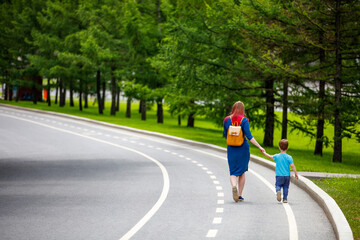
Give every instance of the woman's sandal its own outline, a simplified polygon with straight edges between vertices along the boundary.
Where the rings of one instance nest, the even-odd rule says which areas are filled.
[[[237,191],[237,187],[235,186],[232,187],[233,197],[234,201],[237,202],[239,201],[239,196]]]

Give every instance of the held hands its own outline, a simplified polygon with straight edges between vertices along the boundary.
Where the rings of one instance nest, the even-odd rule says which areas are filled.
[[[265,149],[260,146],[259,145],[259,149],[264,155],[266,153]]]

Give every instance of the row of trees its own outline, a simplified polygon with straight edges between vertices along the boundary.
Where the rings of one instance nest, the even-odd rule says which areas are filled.
[[[360,96],[360,26],[360,1],[284,0],[275,1],[265,0],[152,0],[148,1],[132,0],[57,0],[53,1],[39,0],[14,0],[1,3],[1,59],[0,66],[1,82],[5,82],[8,88],[28,83],[28,79],[46,78],[49,82],[47,88],[60,87],[60,106],[65,104],[66,88],[70,93],[70,104],[73,105],[73,92],[80,93],[80,110],[87,105],[87,94],[96,94],[100,114],[103,114],[105,90],[110,90],[112,97],[111,114],[115,115],[119,105],[119,94],[121,90],[127,97],[127,116],[129,117],[132,99],[140,100],[142,119],[146,120],[146,102],[157,102],[159,124],[163,122],[163,100],[167,100],[173,115],[188,115],[188,126],[194,126],[194,116],[202,113],[220,124],[236,100],[242,100],[253,126],[264,128],[264,146],[273,146],[275,124],[281,123],[283,139],[287,137],[288,129],[302,131],[317,140],[314,153],[322,155],[324,144],[334,146],[333,162],[342,162],[342,138],[356,136],[360,142],[359,124]],[[325,123],[334,125],[334,138],[324,135]],[[288,109],[300,115],[302,120],[290,121],[287,117]],[[275,108],[282,108],[282,119],[276,119]],[[50,79],[57,79],[57,84],[51,84]],[[35,80],[31,87],[36,89]]]

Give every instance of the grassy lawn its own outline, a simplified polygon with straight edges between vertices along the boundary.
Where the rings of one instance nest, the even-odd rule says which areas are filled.
[[[106,103],[106,108],[103,115],[98,114],[97,106],[93,106],[89,102],[89,108],[80,112],[78,106],[72,107],[66,106],[61,108],[54,104],[49,108],[46,103],[39,102],[36,106],[31,102],[11,102],[0,100],[0,103],[3,103],[49,111],[59,112],[116,124],[157,132],[221,146],[226,147],[225,141],[222,135],[223,131],[221,125],[217,124],[210,120],[203,117],[196,117],[195,124],[195,128],[190,128],[186,127],[187,119],[182,119],[182,125],[178,126],[177,117],[172,117],[164,108],[164,124],[158,124],[156,117],[156,107],[147,112],[147,120],[142,122],[138,109],[138,103],[132,104],[132,110],[131,119],[125,117],[126,104],[122,103],[120,107],[120,111],[114,116],[110,116],[110,103]],[[288,134],[289,146],[288,154],[293,156],[294,162],[298,171],[328,172],[337,173],[341,173],[360,174],[360,144],[354,139],[343,139],[343,163],[332,163],[332,148],[324,148],[322,157],[313,155],[315,142],[308,137],[300,133],[294,133]],[[359,180],[343,178],[335,178],[337,179],[318,180],[314,182],[331,195],[337,202],[343,211],[349,222],[353,230],[355,239],[360,239],[359,222],[360,215],[359,210],[360,196],[359,191],[360,187]],[[261,145],[265,132],[261,129],[251,129],[253,135]],[[281,129],[276,127],[274,141],[276,146],[281,136]],[[333,126],[327,125],[324,133],[330,137],[333,135]],[[266,151],[270,154],[278,153],[278,147],[266,148]],[[251,146],[250,152],[255,155],[264,156],[253,146]],[[293,120],[299,117],[290,113],[288,119]]]
[[[347,219],[352,229],[353,233],[355,239],[360,240],[360,194],[360,179],[342,178],[337,178],[335,179],[328,179],[314,180],[312,181],[329,194],[337,203],[343,212]]]

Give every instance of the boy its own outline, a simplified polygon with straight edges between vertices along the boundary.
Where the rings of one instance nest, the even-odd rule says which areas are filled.
[[[270,155],[265,152],[263,154],[269,158],[275,161],[276,161],[276,167],[275,171],[276,177],[276,181],[275,185],[276,189],[277,199],[280,203],[281,199],[281,186],[283,189],[283,203],[287,203],[287,199],[290,182],[290,173],[289,164],[295,173],[295,178],[298,179],[298,177],[296,169],[291,156],[285,153],[288,149],[288,140],[284,139],[282,139],[279,143],[279,149],[281,153],[273,155],[273,156]]]

